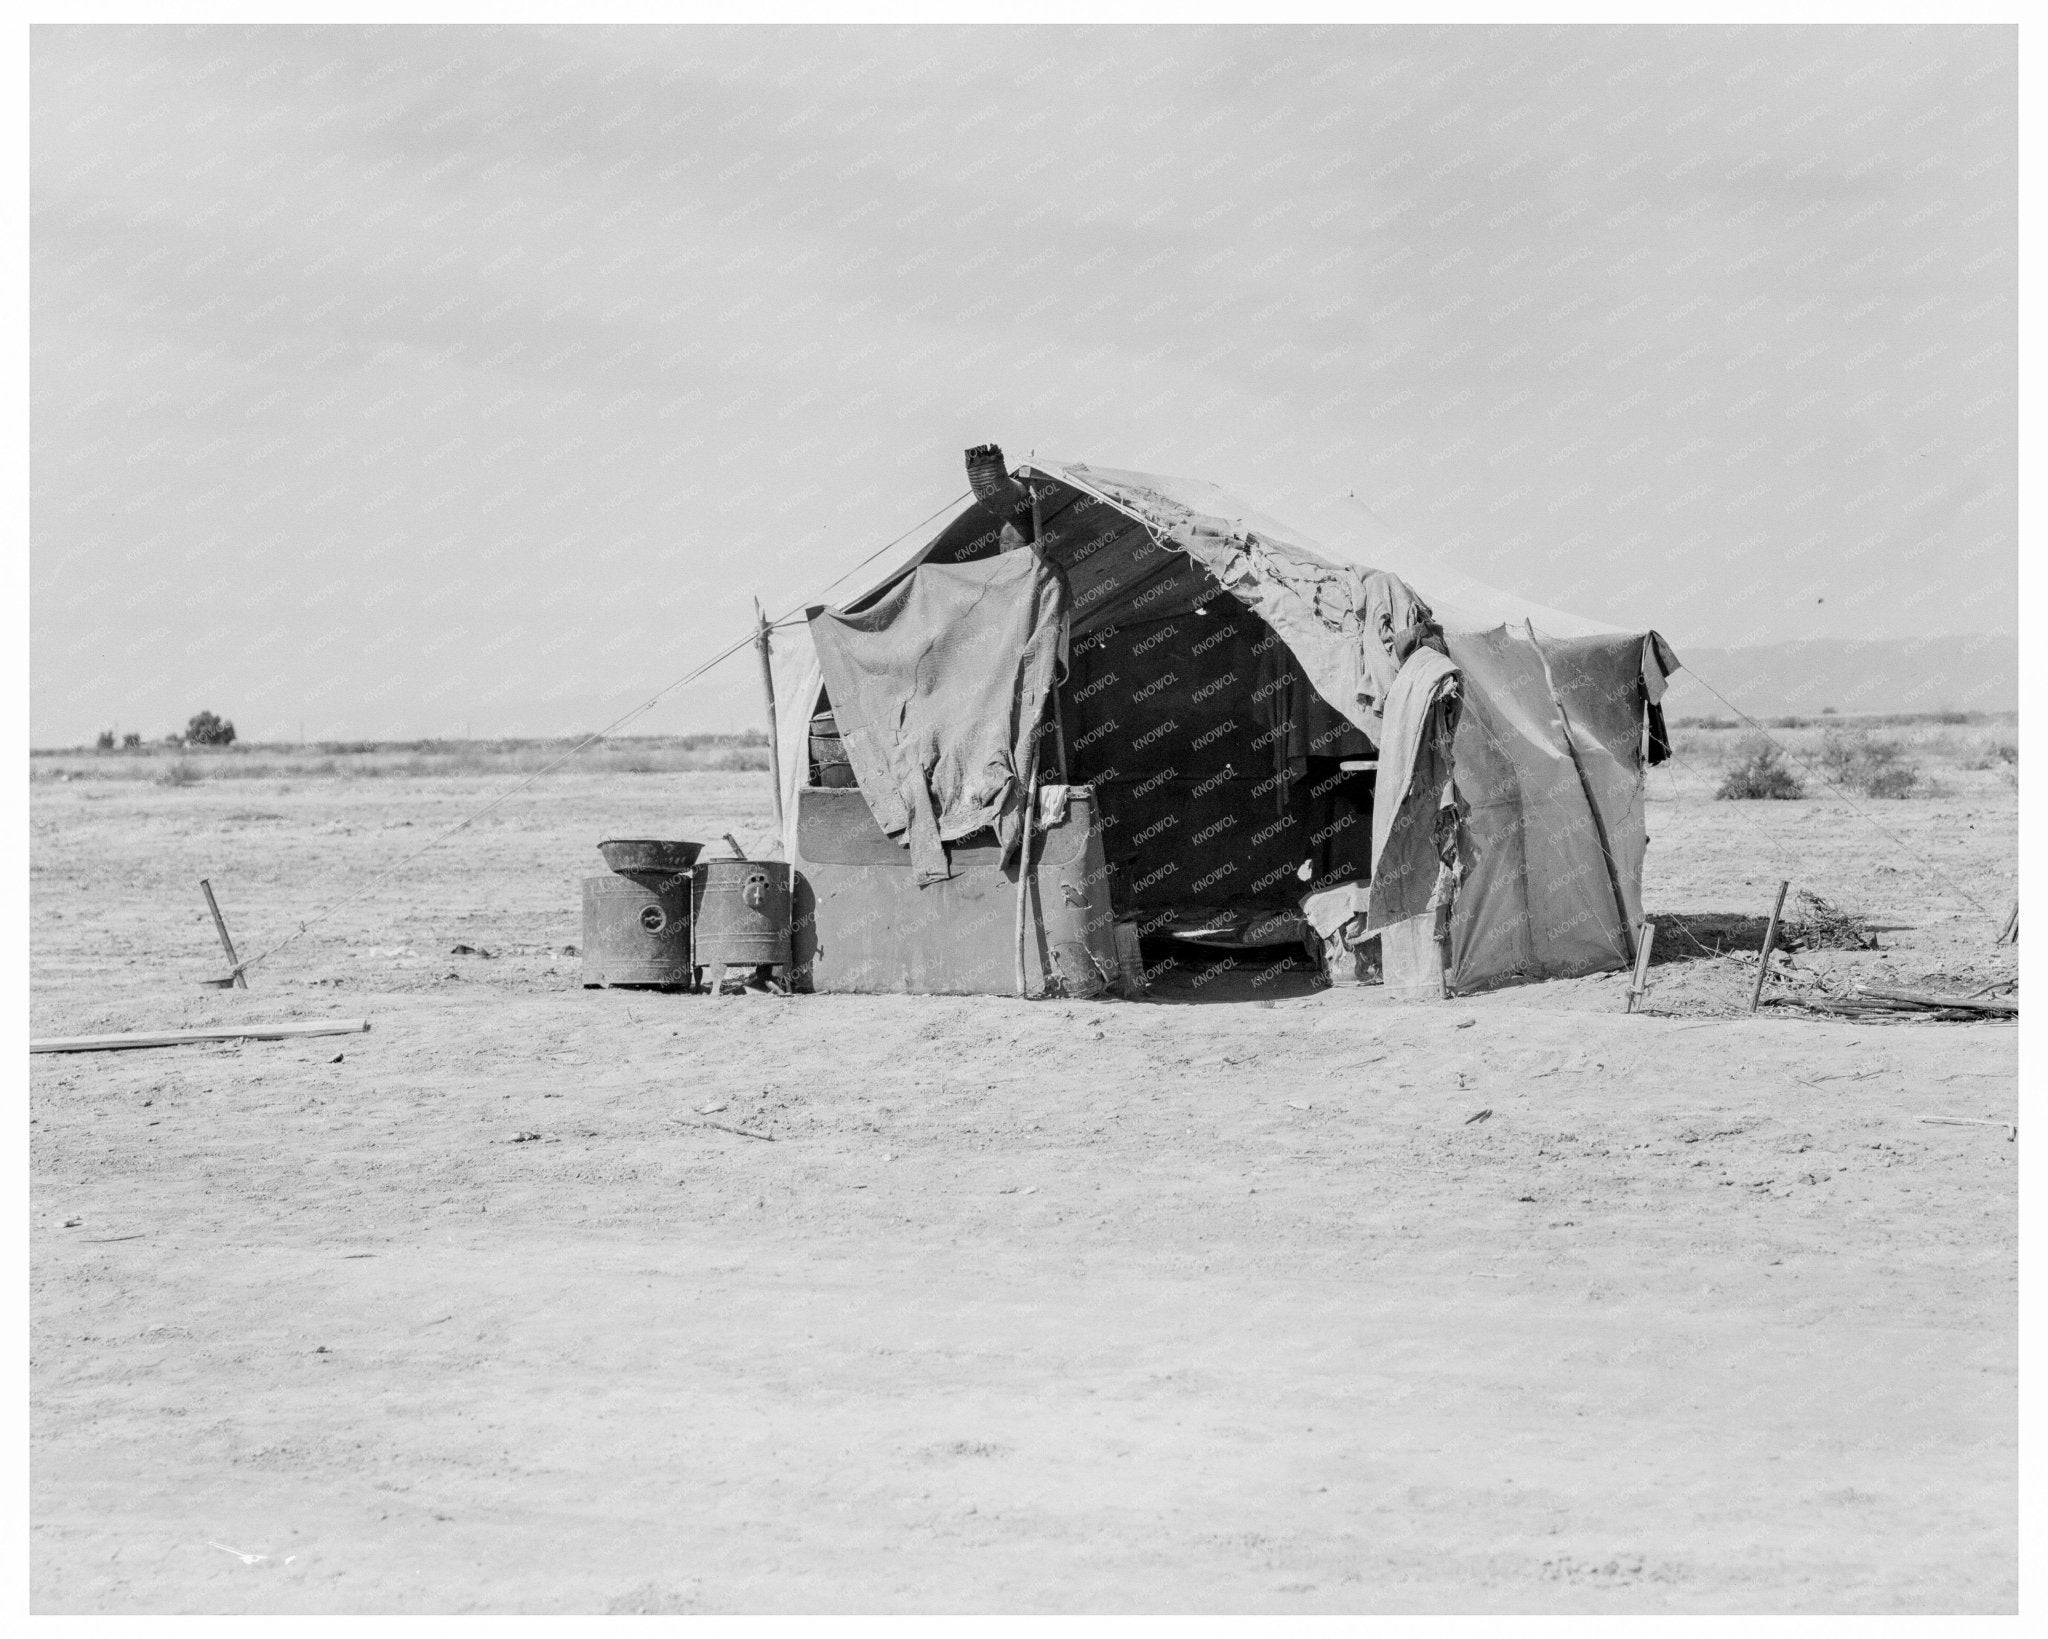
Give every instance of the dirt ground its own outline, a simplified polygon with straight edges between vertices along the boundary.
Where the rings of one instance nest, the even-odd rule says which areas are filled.
[[[2016,797],[1992,771],[1935,800],[1870,805],[1896,847],[1836,802],[1716,804],[1688,772],[1654,775],[1648,908],[1693,930],[1661,949],[1647,1015],[1625,1016],[1620,977],[1420,1006],[1360,990],[1192,1005],[913,998],[718,999],[580,988],[578,887],[602,835],[765,837],[764,776],[704,773],[551,777],[258,968],[247,993],[197,988],[221,963],[194,879],[210,875],[244,948],[261,948],[507,782],[486,777],[34,783],[32,1021],[37,1036],[252,1019],[369,1018],[367,1036],[32,1059],[32,1601],[39,1612],[873,1611],[2013,1611],[2017,1599],[2016,1145],[1999,1126],[1926,1124],[1926,1114],[2015,1119],[2017,1033],[2007,1024],[1855,1023],[1745,1007],[1759,921],[1781,876],[1864,912],[1884,948],[1796,962],[1988,983],[2014,970],[1991,940],[2014,890]]]

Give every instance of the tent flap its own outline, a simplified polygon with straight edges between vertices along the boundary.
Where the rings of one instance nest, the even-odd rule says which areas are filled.
[[[993,825],[1007,854],[1019,834],[1028,743],[1040,724],[1059,660],[1067,613],[1065,581],[1036,552],[1024,550],[963,564],[925,564],[854,614],[819,609],[809,619],[820,671],[857,782],[882,830],[909,846],[920,884],[950,876],[944,844]]]
[[[1437,902],[1445,860],[1447,822],[1455,822],[1456,798],[1453,782],[1453,742],[1458,715],[1460,673],[1450,660],[1429,647],[1416,649],[1402,666],[1387,700],[1379,775],[1380,793],[1373,810],[1372,864],[1367,930],[1372,933],[1432,910]]]
[[[1557,642],[1503,626],[1489,632],[1449,635],[1448,645],[1467,682],[1455,747],[1456,784],[1464,808],[1459,847],[1463,873],[1451,930],[1450,987],[1462,993],[1522,981],[1607,971],[1629,964],[1640,911],[1643,821],[1640,765],[1640,637],[1593,637]]]

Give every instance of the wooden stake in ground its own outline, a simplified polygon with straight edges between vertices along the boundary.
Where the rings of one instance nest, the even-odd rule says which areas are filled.
[[[32,1039],[30,1053],[99,1051],[242,1040],[281,1040],[368,1032],[372,1026],[365,1020],[249,1025],[57,1038]]]
[[[1637,959],[1633,982],[1628,993],[1626,1012],[1634,1013],[1646,990],[1646,978],[1657,925],[1652,921],[1646,920],[1642,925],[1639,937]]]
[[[229,979],[222,981],[206,981],[212,985],[223,988],[229,985],[246,989],[247,985],[243,970],[208,879],[201,878],[200,885],[219,937],[230,964]]]
[[[1757,1010],[1768,971],[1768,965],[1776,940],[1783,906],[1790,883],[1782,880],[1768,923],[1760,958],[1758,972],[1749,1010],[1753,1013]]]
[[[2019,904],[2016,899],[1996,941],[1997,944],[2016,943],[2017,937],[2019,910]]]

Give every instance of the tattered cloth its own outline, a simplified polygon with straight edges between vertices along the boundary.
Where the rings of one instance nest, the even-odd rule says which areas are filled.
[[[1369,886],[1362,882],[1348,882],[1305,895],[1301,902],[1303,918],[1325,943],[1344,933],[1347,948],[1365,936],[1365,925],[1369,904]]]
[[[1434,909],[1456,818],[1452,747],[1459,707],[1460,670],[1442,654],[1427,646],[1415,648],[1404,662],[1386,699],[1373,827],[1367,931],[1376,932]]]
[[[1391,648],[1397,633],[1432,619],[1432,609],[1399,576],[1324,557],[1276,521],[1255,517],[1214,486],[1079,464],[1056,469],[1065,482],[1106,498],[1210,573],[1240,604],[1259,616],[1284,642],[1319,696],[1377,745],[1384,706],[1400,665]]]
[[[880,828],[908,846],[920,886],[951,875],[945,845],[992,825],[1008,859],[1020,833],[1028,742],[1041,721],[1064,645],[1068,596],[1062,576],[1031,550],[1020,550],[965,564],[920,566],[859,612],[809,611],[809,623],[827,692],[855,778]]]

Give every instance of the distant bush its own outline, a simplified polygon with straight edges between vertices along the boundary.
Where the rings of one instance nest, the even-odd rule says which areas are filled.
[[[190,744],[204,746],[231,746],[237,735],[232,721],[223,719],[210,711],[202,711],[189,719],[183,738]]]
[[[1864,794],[1872,798],[1901,799],[1910,796],[1921,783],[1921,777],[1917,769],[1908,764],[1894,763],[1887,766],[1874,768],[1864,776],[1862,787]],[[1934,795],[1939,793],[1930,783],[1925,794]]]
[[[98,750],[105,751],[114,749],[116,744],[116,738],[113,730],[104,730],[98,735],[95,744]]]
[[[156,784],[169,787],[182,787],[198,782],[201,777],[189,762],[180,759],[168,764],[153,777]]]
[[[1901,799],[1911,795],[1921,784],[1920,771],[1905,758],[1905,747],[1898,741],[1872,735],[1865,731],[1830,729],[1823,736],[1820,758],[1822,766],[1835,783],[1871,798]]]
[[[2018,759],[2018,748],[2015,741],[2002,737],[1994,737],[1963,756],[1960,760],[1960,767],[1976,771],[1989,770],[2000,767],[2016,767]]]
[[[1727,800],[1798,800],[1805,795],[1802,784],[1795,773],[1785,765],[1776,746],[1768,741],[1752,739],[1737,749],[1741,760],[1731,765],[1716,792],[1717,798]]]
[[[143,742],[142,735],[138,732],[131,731],[123,734],[121,741],[122,749],[139,749]]]

